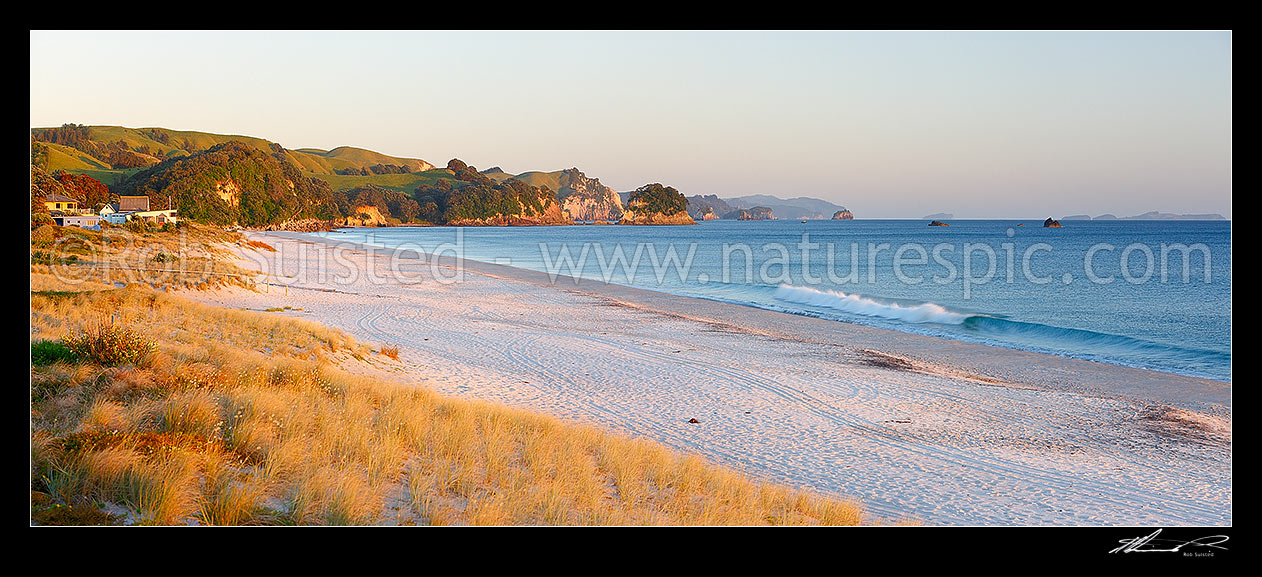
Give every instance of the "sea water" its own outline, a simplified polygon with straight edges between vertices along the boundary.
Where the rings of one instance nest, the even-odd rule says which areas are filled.
[[[1041,220],[953,220],[948,227],[929,227],[924,220],[711,221],[692,226],[409,227],[341,230],[318,235],[385,247],[401,247],[548,272],[561,284],[577,277],[827,319],[1226,381],[1231,381],[1231,227],[1229,221],[1064,221],[1062,228],[1044,228]]]

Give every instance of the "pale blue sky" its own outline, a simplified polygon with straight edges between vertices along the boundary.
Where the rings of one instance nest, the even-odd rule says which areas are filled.
[[[928,32],[399,32],[293,33],[183,32],[31,32],[31,127],[77,123],[185,129],[263,137],[291,148],[351,145],[442,164],[454,156],[483,169],[497,164],[510,172],[577,167],[620,191],[659,181],[688,194],[814,196],[848,206],[860,217],[916,217],[941,210],[962,217],[1045,217],[1079,213],[1216,212],[1231,216],[1231,35],[1225,32],[1011,33]]]

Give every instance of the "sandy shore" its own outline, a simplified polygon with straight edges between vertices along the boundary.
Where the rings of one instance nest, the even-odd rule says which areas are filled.
[[[258,310],[287,306],[302,310],[279,312],[341,328],[367,344],[398,344],[405,367],[393,376],[454,395],[500,402],[650,438],[763,478],[859,498],[871,513],[892,520],[910,516],[929,524],[992,525],[1231,525],[1231,384],[895,332],[593,282],[561,278],[555,285],[542,273],[466,260],[463,283],[442,284],[431,275],[455,273],[418,259],[391,260],[384,255],[295,233],[250,233],[277,248],[277,253],[244,253],[249,266],[270,271],[273,284],[264,293],[231,288],[188,296],[217,305]]]

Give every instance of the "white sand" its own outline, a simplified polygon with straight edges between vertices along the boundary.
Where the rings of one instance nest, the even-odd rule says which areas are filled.
[[[283,313],[341,328],[367,344],[397,343],[404,368],[394,376],[456,396],[497,401],[652,439],[769,480],[855,497],[873,514],[891,521],[910,516],[931,525],[1231,525],[1231,384],[925,337],[591,282],[549,284],[545,274],[468,261],[463,283],[444,285],[427,276],[431,266],[419,260],[401,261],[409,282],[389,280],[388,259],[362,250],[333,249],[331,243],[292,233],[251,233],[251,237],[278,247],[279,253],[249,253],[246,257],[292,276],[265,293],[234,289],[189,295],[207,303],[258,310],[285,305],[303,310]],[[354,269],[356,279],[338,278]]]

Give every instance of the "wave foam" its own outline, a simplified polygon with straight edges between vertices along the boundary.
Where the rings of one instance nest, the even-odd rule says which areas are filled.
[[[973,315],[953,312],[940,305],[933,303],[926,303],[905,306],[894,303],[884,303],[855,294],[848,294],[837,291],[825,291],[788,285],[780,285],[775,292],[775,298],[784,301],[838,310],[850,313],[915,323],[961,324]]]

